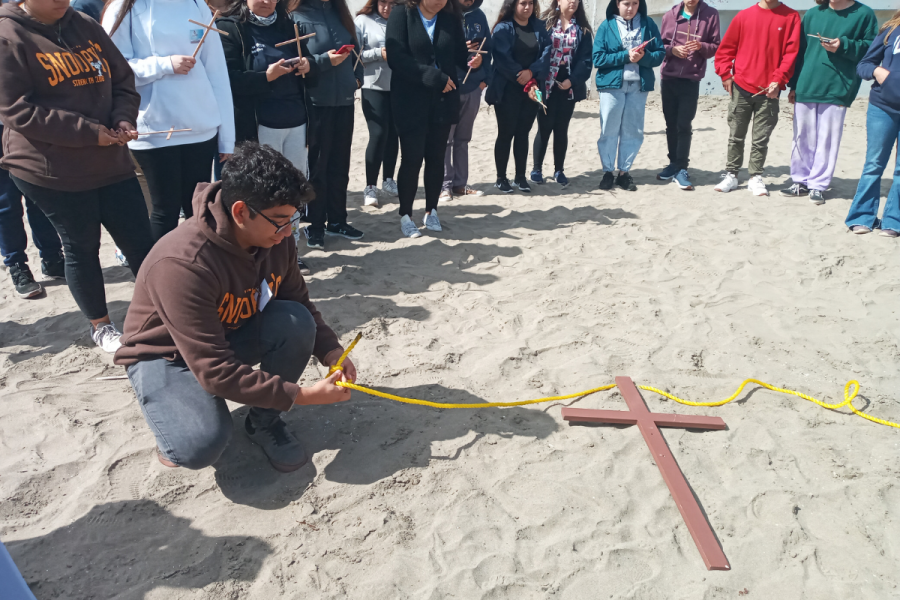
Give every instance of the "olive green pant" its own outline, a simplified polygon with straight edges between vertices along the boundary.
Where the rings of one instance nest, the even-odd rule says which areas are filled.
[[[727,117],[730,130],[728,145],[726,168],[727,172],[738,173],[743,163],[745,139],[752,120],[753,126],[749,165],[749,176],[762,174],[767,153],[769,139],[778,121],[779,99],[769,99],[765,94],[753,97],[744,97],[734,85],[732,90]]]

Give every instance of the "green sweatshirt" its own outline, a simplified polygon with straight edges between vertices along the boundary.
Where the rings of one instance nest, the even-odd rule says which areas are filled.
[[[801,46],[794,74],[789,84],[790,88],[796,91],[796,101],[806,103],[823,103],[850,106],[858,92],[861,80],[856,71],[857,63],[862,59],[878,32],[877,18],[871,9],[858,1],[847,8],[836,12],[827,5],[814,7],[806,12],[801,23]],[[823,38],[840,38],[840,47],[833,54],[824,49],[819,41],[807,34],[820,34]]]

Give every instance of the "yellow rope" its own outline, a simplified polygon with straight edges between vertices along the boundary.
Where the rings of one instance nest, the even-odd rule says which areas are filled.
[[[829,404],[797,391],[777,387],[753,378],[745,380],[733,394],[724,400],[713,402],[695,402],[682,399],[655,387],[639,385],[640,389],[655,393],[681,404],[692,406],[714,407],[726,404],[736,399],[748,384],[755,384],[775,392],[792,395],[809,401],[829,410],[834,410],[847,406],[857,415],[872,422],[900,429],[900,424],[872,416],[856,409],[851,402],[858,395],[860,387],[858,381],[850,380],[844,387],[844,402]],[[616,384],[610,384],[568,395],[547,397],[527,401],[483,403],[463,403],[459,404],[441,403],[404,397],[386,393],[352,383],[339,381],[335,385],[378,397],[403,403],[443,409],[464,409],[502,407],[510,407],[573,399],[616,388]],[[361,338],[359,333],[328,374],[341,369],[342,363]]]

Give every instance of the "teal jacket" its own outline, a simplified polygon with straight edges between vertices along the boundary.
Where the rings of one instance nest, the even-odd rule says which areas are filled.
[[[598,91],[621,89],[623,84],[624,67],[628,60],[628,52],[624,50],[615,17],[618,13],[616,0],[611,0],[607,8],[607,19],[598,26],[593,46],[593,64],[597,69],[595,77],[596,86]],[[654,91],[655,76],[652,68],[660,66],[665,57],[665,50],[657,25],[647,14],[646,0],[640,0],[639,11],[641,23],[642,40],[652,40],[645,49],[644,57],[638,62],[641,81],[641,91],[645,92]]]

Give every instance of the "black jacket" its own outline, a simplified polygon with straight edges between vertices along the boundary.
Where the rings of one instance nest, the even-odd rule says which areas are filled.
[[[492,53],[492,78],[489,83],[485,97],[485,101],[491,105],[501,103],[507,83],[511,81],[515,82],[518,74],[523,68],[516,62],[513,55],[516,36],[515,27],[512,19],[496,23],[492,35],[493,48]],[[544,21],[533,16],[529,18],[529,24],[537,39],[539,51],[538,57],[530,67],[534,78],[538,82],[543,82],[549,71],[552,40]]]
[[[429,38],[417,9],[399,5],[393,9],[389,18],[386,33],[387,61],[392,70],[391,97],[398,132],[404,132],[424,127],[431,123],[445,125],[455,124],[459,121],[460,97],[458,88],[443,94],[448,78],[459,88],[458,69],[467,69],[469,56],[460,19],[446,10],[438,13],[434,34],[434,42]]]
[[[233,98],[236,130],[236,141],[258,141],[258,123],[256,111],[259,102],[269,97],[273,93],[265,72],[252,71],[251,66],[253,58],[251,38],[246,29],[246,23],[240,21],[238,17],[226,17],[217,20],[216,26],[230,35],[220,37],[225,55]],[[284,41],[294,39],[293,21],[286,13],[282,13],[272,26],[282,33]],[[306,85],[313,85],[319,70],[314,60],[310,59],[310,71],[302,81],[301,87],[306,101]],[[301,47],[304,58],[311,56],[306,46],[306,40],[302,40]],[[294,53],[297,45],[292,45]],[[290,73],[287,77],[296,77]]]

